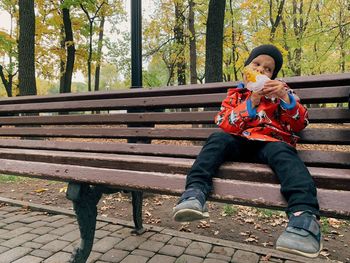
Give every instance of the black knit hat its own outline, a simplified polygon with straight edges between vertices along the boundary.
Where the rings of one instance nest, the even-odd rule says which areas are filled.
[[[246,66],[251,63],[252,60],[260,55],[264,55],[263,54],[271,56],[274,59],[275,63],[275,68],[272,75],[271,79],[275,79],[278,73],[282,66],[283,62],[283,57],[279,49],[273,45],[267,44],[265,45],[261,45],[253,49],[245,63],[244,66]]]

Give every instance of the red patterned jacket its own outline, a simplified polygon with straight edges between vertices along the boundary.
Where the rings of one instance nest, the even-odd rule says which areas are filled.
[[[229,89],[227,96],[222,103],[220,112],[216,115],[215,120],[216,124],[222,129],[228,133],[245,137],[251,140],[271,141],[283,141],[295,147],[296,143],[299,138],[295,133],[300,131],[306,127],[308,123],[308,116],[307,109],[299,103],[299,99],[287,85],[286,86],[290,100],[289,104],[280,99],[271,99],[266,97],[262,97],[260,103],[257,108],[252,108],[252,103],[250,98],[251,92],[245,88],[243,82],[236,88]]]

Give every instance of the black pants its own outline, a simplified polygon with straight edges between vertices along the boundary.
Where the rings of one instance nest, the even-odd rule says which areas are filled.
[[[267,142],[248,140],[239,136],[234,136],[224,132],[216,132],[211,135],[206,142],[187,176],[186,185],[186,189],[191,188],[197,188],[204,192],[207,198],[212,190],[212,178],[216,173],[221,164],[226,161],[236,161],[243,160],[268,164],[278,177],[281,184],[281,192],[288,204],[287,210],[287,214],[299,211],[309,210],[319,217],[319,208],[316,190],[313,179],[305,165],[299,157],[296,150],[291,146],[283,142]]]

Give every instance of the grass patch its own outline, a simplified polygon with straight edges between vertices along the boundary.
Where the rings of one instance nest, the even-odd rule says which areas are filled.
[[[260,216],[261,215],[262,217],[269,218],[275,216],[280,216],[283,212],[276,210],[261,208],[256,208]]]
[[[320,218],[321,228],[321,232],[324,233],[329,233],[330,231],[330,225],[327,218],[326,217],[322,217]]]
[[[19,176],[12,175],[0,174],[0,183],[11,183],[20,181],[24,180],[24,178]]]
[[[226,216],[231,216],[237,212],[237,208],[235,206],[231,205],[225,204],[223,208],[223,214],[228,215]]]

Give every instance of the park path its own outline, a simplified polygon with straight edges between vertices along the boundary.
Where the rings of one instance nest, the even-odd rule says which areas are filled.
[[[186,233],[164,228],[146,225],[147,232],[140,236],[131,235],[132,222],[111,218],[98,217],[97,228],[93,250],[88,260],[89,263],[105,263],[110,262],[133,263],[225,263],[229,262],[240,263],[259,263],[272,262],[276,263],[315,262],[331,262],[318,258],[313,260],[270,249],[214,238],[205,237],[197,234]],[[31,203],[0,198],[0,263],[62,263],[67,262],[74,247],[79,241],[79,229],[72,211],[51,206],[41,205],[35,205]]]

